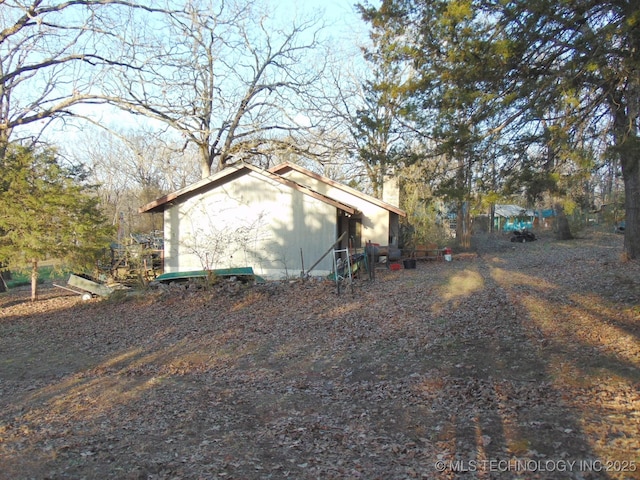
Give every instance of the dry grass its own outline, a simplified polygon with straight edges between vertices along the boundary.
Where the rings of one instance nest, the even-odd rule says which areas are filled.
[[[43,292],[42,300],[31,305],[26,289],[0,296],[0,478],[128,478],[277,479],[532,478],[640,478],[640,267],[637,262],[620,262],[621,237],[593,232],[582,239],[560,243],[548,238],[529,244],[512,244],[504,239],[483,239],[476,255],[459,256],[455,262],[418,263],[418,269],[395,272],[380,271],[375,283],[359,280],[353,294],[336,295],[331,283],[293,283],[248,287],[226,283],[211,291],[184,290],[152,291],[126,300],[82,302],[53,287]]]

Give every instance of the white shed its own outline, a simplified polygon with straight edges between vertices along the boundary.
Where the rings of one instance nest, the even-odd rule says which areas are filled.
[[[359,211],[353,218],[343,218],[340,231],[349,230],[349,240],[352,246],[360,248],[367,242],[398,247],[399,233],[399,217],[406,217],[406,213],[396,205],[378,199],[292,163],[286,162],[270,169],[270,172],[276,173],[286,178],[307,186],[313,190],[332,198],[354,206]]]
[[[395,207],[385,208],[386,216],[378,213],[371,220],[367,215],[370,203],[380,209],[379,201],[363,194],[347,196],[339,194],[335,184],[331,189],[298,181],[298,177],[260,169],[250,165],[244,164],[227,168],[222,171],[183,189],[160,198],[140,208],[140,212],[163,212],[164,224],[164,273],[223,268],[252,267],[255,273],[271,280],[300,275],[304,263],[307,268],[322,256],[344,231],[357,233],[359,222],[366,226],[361,232],[371,232],[372,236],[361,239],[374,241],[389,237],[390,217],[405,213]],[[327,274],[331,270],[332,260],[328,255],[313,271],[318,275]],[[383,222],[385,226],[378,228],[374,222]]]

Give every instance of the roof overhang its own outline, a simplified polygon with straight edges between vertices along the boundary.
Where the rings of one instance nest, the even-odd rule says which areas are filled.
[[[234,179],[252,172],[291,188],[333,206],[346,213],[352,215],[358,213],[357,208],[334,199],[330,197],[315,191],[310,188],[293,181],[285,178],[278,174],[270,171],[264,170],[248,164],[230,166],[219,172],[182,189],[159,198],[139,208],[139,213],[150,213],[161,212],[168,208],[177,202],[180,202],[199,194],[217,187]]]
[[[353,188],[335,181],[327,177],[320,175],[305,168],[290,162],[285,162],[272,168],[268,171],[282,175],[293,170],[308,176],[318,181],[342,190],[396,214],[403,217],[407,216],[406,212],[400,208],[383,201],[372,196],[359,191]]]

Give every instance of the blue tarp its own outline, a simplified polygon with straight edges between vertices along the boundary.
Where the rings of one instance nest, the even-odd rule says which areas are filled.
[[[508,232],[516,230],[521,230],[526,229],[531,230],[533,227],[533,223],[530,221],[514,221],[512,222],[506,222],[504,226],[503,227],[503,231]]]

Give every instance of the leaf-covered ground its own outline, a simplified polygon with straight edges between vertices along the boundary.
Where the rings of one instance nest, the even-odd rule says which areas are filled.
[[[353,292],[337,295],[332,284],[316,281],[247,286],[226,282],[209,290],[173,288],[86,302],[58,288],[44,288],[39,303],[29,303],[27,289],[0,295],[0,478],[203,479],[284,479],[540,478],[611,479],[640,478],[640,263],[620,261],[622,237],[593,231],[576,240],[561,243],[546,237],[535,243],[511,244],[504,238],[479,240],[476,255],[459,255],[454,262],[419,262],[416,270],[378,271],[375,282],[357,280]]]

